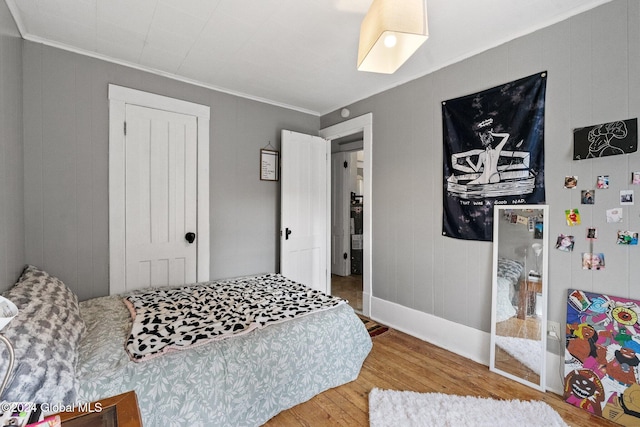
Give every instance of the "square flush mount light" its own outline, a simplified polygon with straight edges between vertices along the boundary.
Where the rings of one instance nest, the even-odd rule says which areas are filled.
[[[358,70],[379,73],[392,74],[421,46],[428,37],[428,30],[425,0],[374,0],[361,25],[358,55]]]

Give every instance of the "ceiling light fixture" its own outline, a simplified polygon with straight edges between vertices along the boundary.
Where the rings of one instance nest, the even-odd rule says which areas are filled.
[[[428,30],[426,10],[426,0],[374,0],[361,25],[358,55],[358,70],[379,73],[392,74],[421,46],[428,37]]]

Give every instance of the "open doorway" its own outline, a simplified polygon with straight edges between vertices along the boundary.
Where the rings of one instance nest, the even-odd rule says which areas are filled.
[[[372,273],[372,252],[371,248],[372,236],[372,223],[371,219],[372,205],[372,156],[373,132],[372,113],[362,115],[328,127],[321,129],[319,135],[332,143],[336,141],[341,142],[343,146],[358,141],[359,147],[350,146],[346,151],[363,151],[362,170],[362,263],[362,272],[361,276],[362,288],[362,307],[361,312],[364,316],[371,317]],[[327,251],[328,260],[327,267],[332,273],[331,277],[334,278],[334,269],[332,265],[332,252],[330,246]],[[345,217],[350,218],[350,213],[343,213]],[[335,295],[332,289],[328,289],[330,294]],[[350,211],[350,202],[346,207]],[[332,236],[327,233],[329,241]],[[331,282],[328,287],[334,288]],[[332,164],[331,170],[336,169]],[[351,258],[348,254],[349,263]],[[343,258],[345,250],[342,251]],[[343,241],[351,241],[342,239]]]
[[[363,313],[363,258],[364,178],[364,156],[362,132],[332,140],[331,195],[331,289],[333,295],[343,298],[359,313]]]

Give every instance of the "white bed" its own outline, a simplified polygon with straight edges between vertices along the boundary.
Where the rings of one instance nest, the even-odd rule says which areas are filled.
[[[121,296],[102,297],[78,303],[75,297],[61,281],[29,265],[16,286],[4,294],[19,307],[20,313],[3,332],[15,344],[17,363],[11,383],[2,400],[59,403],[96,400],[131,390],[136,390],[144,426],[250,426],[262,424],[281,411],[305,401],[317,394],[355,379],[372,346],[371,340],[362,322],[347,304],[340,304],[335,307],[256,329],[232,338],[218,340],[181,351],[175,351],[135,363],[125,349],[125,343],[131,331],[132,318]],[[45,364],[47,369],[34,368]]]
[[[514,307],[514,298],[516,294],[519,280],[523,270],[523,265],[518,261],[500,257],[497,264],[496,305],[496,322],[502,322],[516,316],[517,312],[517,302]]]

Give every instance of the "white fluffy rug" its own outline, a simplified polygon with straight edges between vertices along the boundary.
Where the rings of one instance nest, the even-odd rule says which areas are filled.
[[[556,411],[542,401],[498,400],[484,398],[449,395],[438,393],[421,393],[405,391],[382,390],[375,388],[369,393],[369,418],[371,427],[413,426],[428,427],[514,427],[568,427]]]
[[[496,344],[512,356],[540,376],[540,368],[542,364],[542,342],[528,339],[500,336],[495,336]]]

